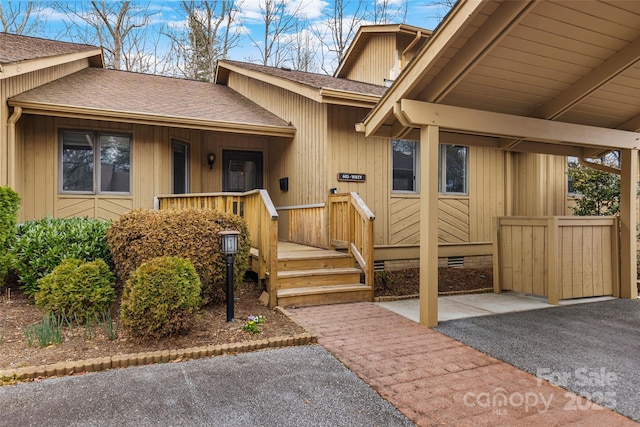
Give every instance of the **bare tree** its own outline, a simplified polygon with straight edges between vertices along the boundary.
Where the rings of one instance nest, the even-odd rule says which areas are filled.
[[[249,35],[250,40],[260,53],[259,62],[263,65],[269,65],[279,67],[286,63],[291,51],[294,38],[290,34],[298,28],[302,7],[302,3],[298,3],[293,10],[289,9],[287,0],[260,0],[259,7],[264,31],[260,42]]]
[[[26,1],[7,1],[0,4],[0,31],[20,35],[37,35],[46,23],[45,18],[42,13],[42,7],[41,2]]]
[[[147,71],[155,60],[149,52],[148,45],[152,40],[147,34],[151,18],[159,12],[151,10],[150,3],[143,4],[126,1],[90,1],[92,2],[57,3],[56,7],[68,17],[66,36],[75,41],[91,44],[98,44],[104,49],[105,63],[107,68],[135,71]]]
[[[359,28],[365,21],[367,13],[367,2],[363,0],[349,1],[351,0],[335,0],[330,11],[324,13],[324,19],[317,25],[311,28],[321,44],[320,52],[321,60],[321,66],[322,71],[328,74],[332,74],[337,65],[341,63],[347,50]]]
[[[214,1],[182,1],[180,10],[186,14],[187,26],[183,32],[175,31],[168,31],[167,34],[171,40],[171,49],[170,54],[178,75],[192,79],[207,81],[213,81],[217,59],[226,58],[230,49],[237,45],[240,34],[237,25],[239,17],[240,7],[238,3],[232,0]]]
[[[398,5],[396,1],[390,0],[376,0],[371,3],[371,10],[368,18],[375,24],[401,23],[405,23],[406,21],[408,10],[408,0],[402,0]]]
[[[293,69],[306,72],[317,72],[316,54],[319,46],[315,41],[317,37],[310,31],[308,22],[304,21],[300,21],[296,27],[295,36],[294,34],[295,40],[292,41],[291,50],[291,56],[290,60]]]

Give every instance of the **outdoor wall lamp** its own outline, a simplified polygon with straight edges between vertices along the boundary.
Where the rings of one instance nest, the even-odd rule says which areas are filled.
[[[219,233],[221,240],[221,251],[226,257],[226,269],[227,279],[226,294],[227,322],[232,321],[234,316],[234,291],[233,287],[234,277],[233,267],[234,263],[234,256],[238,250],[238,237],[241,232],[234,230],[224,230]]]
[[[215,154],[211,153],[209,153],[207,157],[207,163],[210,170],[214,168],[213,167],[216,157]]]

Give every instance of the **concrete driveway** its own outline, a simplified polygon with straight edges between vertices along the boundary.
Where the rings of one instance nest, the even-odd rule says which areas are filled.
[[[0,387],[0,426],[278,426],[408,426],[413,425],[392,406],[321,347],[316,345],[263,351],[176,363],[154,365],[112,370],[98,373],[51,379],[38,383],[22,383],[15,386]]]
[[[635,420],[640,422],[640,300],[616,299],[600,302],[556,307],[538,310],[501,314],[442,322],[435,330],[494,357],[601,404]],[[580,402],[572,402],[577,407]]]

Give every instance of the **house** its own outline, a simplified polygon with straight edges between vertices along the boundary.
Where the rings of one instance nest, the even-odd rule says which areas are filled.
[[[334,77],[226,60],[219,61],[215,84],[103,69],[100,51],[94,47],[0,34],[2,117],[0,183],[14,186],[22,198],[21,220],[53,215],[58,217],[83,216],[114,218],[132,209],[168,205],[228,206],[242,214],[252,202],[234,196],[220,201],[211,193],[242,194],[254,188],[265,188],[269,198],[262,223],[251,234],[260,242],[274,239],[323,248],[345,248],[366,271],[370,286],[373,264],[385,269],[419,265],[417,260],[436,259],[427,268],[434,275],[438,265],[491,266],[493,261],[494,218],[504,216],[546,216],[567,214],[566,155],[586,157],[608,151],[610,146],[581,151],[546,140],[541,145],[515,134],[504,140],[474,129],[439,132],[434,150],[425,150],[423,123],[414,123],[402,110],[405,94],[437,104],[519,114],[543,95],[534,93],[545,82],[552,82],[555,75],[531,78],[528,71],[512,72],[511,62],[520,65],[520,59],[502,53],[489,70],[482,67],[493,45],[514,54],[512,47],[499,45],[501,30],[528,31],[518,24],[519,2],[491,2],[486,5],[462,1],[435,32],[405,25],[363,26],[359,31]],[[260,275],[275,284],[275,260],[268,258],[277,246],[273,242],[258,249]],[[359,195],[350,203],[364,220],[359,230],[333,193]],[[20,45],[33,56],[11,57],[12,47]],[[542,49],[543,43],[534,43],[536,32],[520,43]],[[533,57],[527,58],[531,71],[546,67]],[[518,100],[519,87],[528,95],[523,101]],[[571,72],[578,76],[587,66],[581,65]],[[473,39],[463,31],[480,31]],[[475,15],[462,19],[468,8]],[[425,168],[425,155],[434,162]],[[339,231],[341,224],[354,229]],[[535,9],[528,2],[525,11]]]
[[[544,268],[555,278],[559,272],[569,271],[561,283],[554,279],[548,283],[550,301],[575,276],[586,282],[601,248],[611,246],[620,259],[614,258],[611,271],[615,277],[614,296],[637,299],[636,268],[636,197],[640,119],[640,49],[640,2],[463,1],[456,4],[425,45],[358,127],[367,137],[409,138],[419,141],[421,178],[420,208],[421,324],[437,325],[437,274],[440,234],[437,221],[445,214],[435,206],[442,202],[437,184],[440,142],[469,145],[470,173],[474,151],[492,159],[494,175],[469,179],[470,197],[476,189],[496,195],[503,201],[488,205],[495,215],[545,215],[562,213],[565,191],[553,177],[566,156],[593,158],[613,150],[620,150],[622,161],[620,172],[622,180],[619,245],[616,239],[618,227],[613,225],[612,238],[605,242],[589,238],[588,245],[581,245],[584,234],[563,237],[562,243],[575,241],[565,263],[564,256],[545,259]],[[494,273],[503,274],[500,257],[495,256]],[[479,217],[470,198],[469,204],[473,217]],[[550,243],[547,254],[558,253]],[[547,235],[550,242],[558,243],[557,239]]]

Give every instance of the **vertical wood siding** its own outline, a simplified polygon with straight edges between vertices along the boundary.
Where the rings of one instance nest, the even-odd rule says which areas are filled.
[[[319,183],[326,183],[327,157],[326,148],[327,128],[326,105],[314,101],[283,89],[231,72],[228,82],[229,87],[288,122],[294,123],[297,135],[289,142],[270,144],[269,163],[265,162],[265,186],[276,206],[286,206],[312,204],[325,202],[328,189]],[[279,190],[279,179],[283,177],[289,177],[289,191],[283,192]]]
[[[374,224],[374,244],[379,245],[389,244],[388,236],[389,218],[388,213],[390,172],[390,147],[388,138],[365,138],[363,134],[355,132],[355,123],[359,122],[367,113],[367,109],[330,105],[328,109],[328,137],[327,150],[328,154],[327,181],[318,183],[327,193],[330,188],[337,188],[339,193],[357,192],[376,217]],[[338,173],[349,173],[366,174],[366,182],[352,182],[338,181]]]
[[[567,210],[567,196],[566,157],[527,153],[513,153],[512,157],[513,171],[513,214],[520,216],[536,216],[563,215]]]
[[[9,117],[9,108],[7,104],[7,99],[18,94],[29,90],[78,71],[89,66],[88,59],[80,60],[17,76],[0,80],[0,123],[3,123],[0,127],[0,185],[6,185],[8,180],[7,157],[7,137],[8,139],[6,124]],[[20,192],[20,188],[15,189]]]
[[[191,170],[190,168],[191,192],[212,192],[221,191],[222,171],[222,150],[226,148],[266,151],[268,138],[208,132],[193,130],[90,120],[26,115],[18,123],[21,137],[18,146],[18,162],[20,194],[22,201],[20,220],[40,218],[48,215],[58,217],[86,216],[105,219],[114,219],[134,208],[153,208],[154,195],[171,193],[171,142],[174,138],[190,145]],[[132,135],[131,172],[131,196],[58,194],[59,129],[77,129],[128,133]],[[205,160],[209,151],[215,153],[217,157],[213,170],[209,170]],[[270,158],[265,154],[265,166]]]
[[[395,66],[397,54],[396,47],[396,38],[395,34],[383,34],[370,38],[362,51],[357,60],[346,74],[346,78],[354,80],[379,85],[384,85],[384,79],[390,79],[390,70]]]

